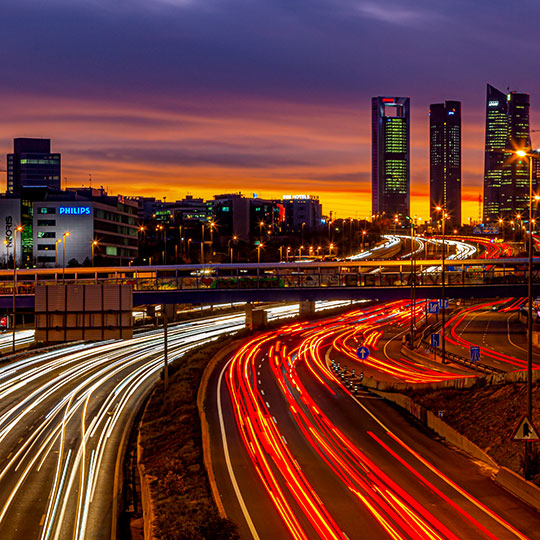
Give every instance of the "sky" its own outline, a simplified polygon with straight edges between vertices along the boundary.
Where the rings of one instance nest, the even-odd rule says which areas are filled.
[[[462,101],[463,177],[463,218],[478,218],[483,172],[484,117],[486,84],[531,93],[531,126],[540,130],[540,72],[532,59],[540,49],[540,2],[523,0],[518,4],[500,0],[87,0],[2,0],[0,27],[0,109],[0,163],[2,170],[14,137],[51,137],[53,150],[62,153],[62,175],[66,186],[102,185],[114,194],[153,196],[173,201],[189,194],[211,199],[214,194],[236,192],[268,198],[289,194],[319,194],[325,213],[340,217],[364,217],[371,214],[371,97],[379,95],[411,97],[411,214],[429,215],[429,104],[449,99]]]

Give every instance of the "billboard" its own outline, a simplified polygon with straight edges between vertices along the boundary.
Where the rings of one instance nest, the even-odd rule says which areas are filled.
[[[13,252],[15,240],[15,228],[21,225],[21,203],[20,199],[9,199],[0,199],[0,264],[7,265],[13,262]],[[16,241],[17,259],[19,264],[22,256],[22,235],[18,232]]]

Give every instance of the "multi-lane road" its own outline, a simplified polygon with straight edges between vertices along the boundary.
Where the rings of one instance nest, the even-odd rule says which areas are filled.
[[[163,329],[143,333],[130,340],[77,345],[46,353],[36,353],[30,357],[4,364],[0,369],[0,539],[116,539],[117,515],[122,449],[134,417],[146,395],[158,378],[163,362]],[[169,362],[180,357],[192,348],[245,327],[244,313],[211,316],[169,327]],[[298,311],[298,305],[269,307],[269,320],[295,315]],[[319,304],[320,309],[345,305],[345,302]]]
[[[332,368],[332,361],[365,370],[365,375],[411,382],[438,381],[465,375],[464,370],[430,363],[418,363],[381,349],[380,337],[389,328],[397,335],[408,327],[410,310],[401,301],[391,305],[366,308],[319,323],[292,325],[251,339],[216,371],[211,381],[207,408],[216,412],[211,416],[212,453],[217,482],[228,515],[240,525],[243,538],[360,538],[429,539],[540,538],[538,514],[493,483],[488,469],[435,440],[383,401],[365,390],[354,391]],[[375,353],[363,364],[354,361],[354,351],[359,344],[368,345]]]

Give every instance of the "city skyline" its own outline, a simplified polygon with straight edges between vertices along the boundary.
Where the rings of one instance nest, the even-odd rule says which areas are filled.
[[[538,40],[532,22],[540,9],[532,2],[525,3],[530,15],[525,20],[502,3],[496,11],[474,6],[435,7],[426,2],[372,4],[328,1],[250,6],[238,1],[211,2],[205,7],[189,1],[155,1],[108,6],[100,0],[90,3],[55,1],[44,5],[28,0],[6,7],[10,28],[2,38],[5,66],[10,75],[0,86],[4,112],[0,135],[3,168],[14,137],[48,137],[63,156],[63,175],[71,186],[91,183],[106,186],[113,192],[182,198],[187,193],[207,197],[228,191],[254,192],[268,198],[288,193],[318,193],[326,211],[341,217],[370,215],[371,181],[370,100],[373,95],[402,95],[411,97],[411,214],[429,215],[429,105],[450,97],[463,103],[463,219],[478,219],[478,196],[483,192],[485,83],[531,94],[531,128],[540,127],[540,115],[535,105],[539,86],[537,76],[517,62],[524,41],[533,48]],[[242,21],[260,22],[271,17],[275,24],[273,33],[252,31]],[[460,24],[470,28],[463,40],[455,41],[452,28]],[[433,70],[433,57],[443,55],[448,59]],[[138,35],[142,27],[147,38],[143,48]],[[505,40],[493,39],[504,30]],[[376,41],[379,54],[371,52]]]

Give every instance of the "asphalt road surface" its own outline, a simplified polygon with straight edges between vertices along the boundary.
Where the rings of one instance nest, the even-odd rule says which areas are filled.
[[[285,538],[400,539],[429,538],[477,539],[484,538],[540,538],[539,514],[490,481],[490,469],[433,438],[423,428],[384,401],[364,390],[351,391],[329,366],[335,353],[346,354],[361,339],[369,339],[381,321],[394,327],[408,325],[407,316],[397,303],[385,310],[367,308],[345,317],[337,317],[323,323],[295,325],[254,338],[216,371],[210,382],[207,405],[210,423],[213,461],[217,482],[228,516],[240,525],[242,538],[279,539]],[[399,378],[451,378],[456,374],[418,365],[405,366],[399,357],[395,363],[378,367],[389,376]]]

